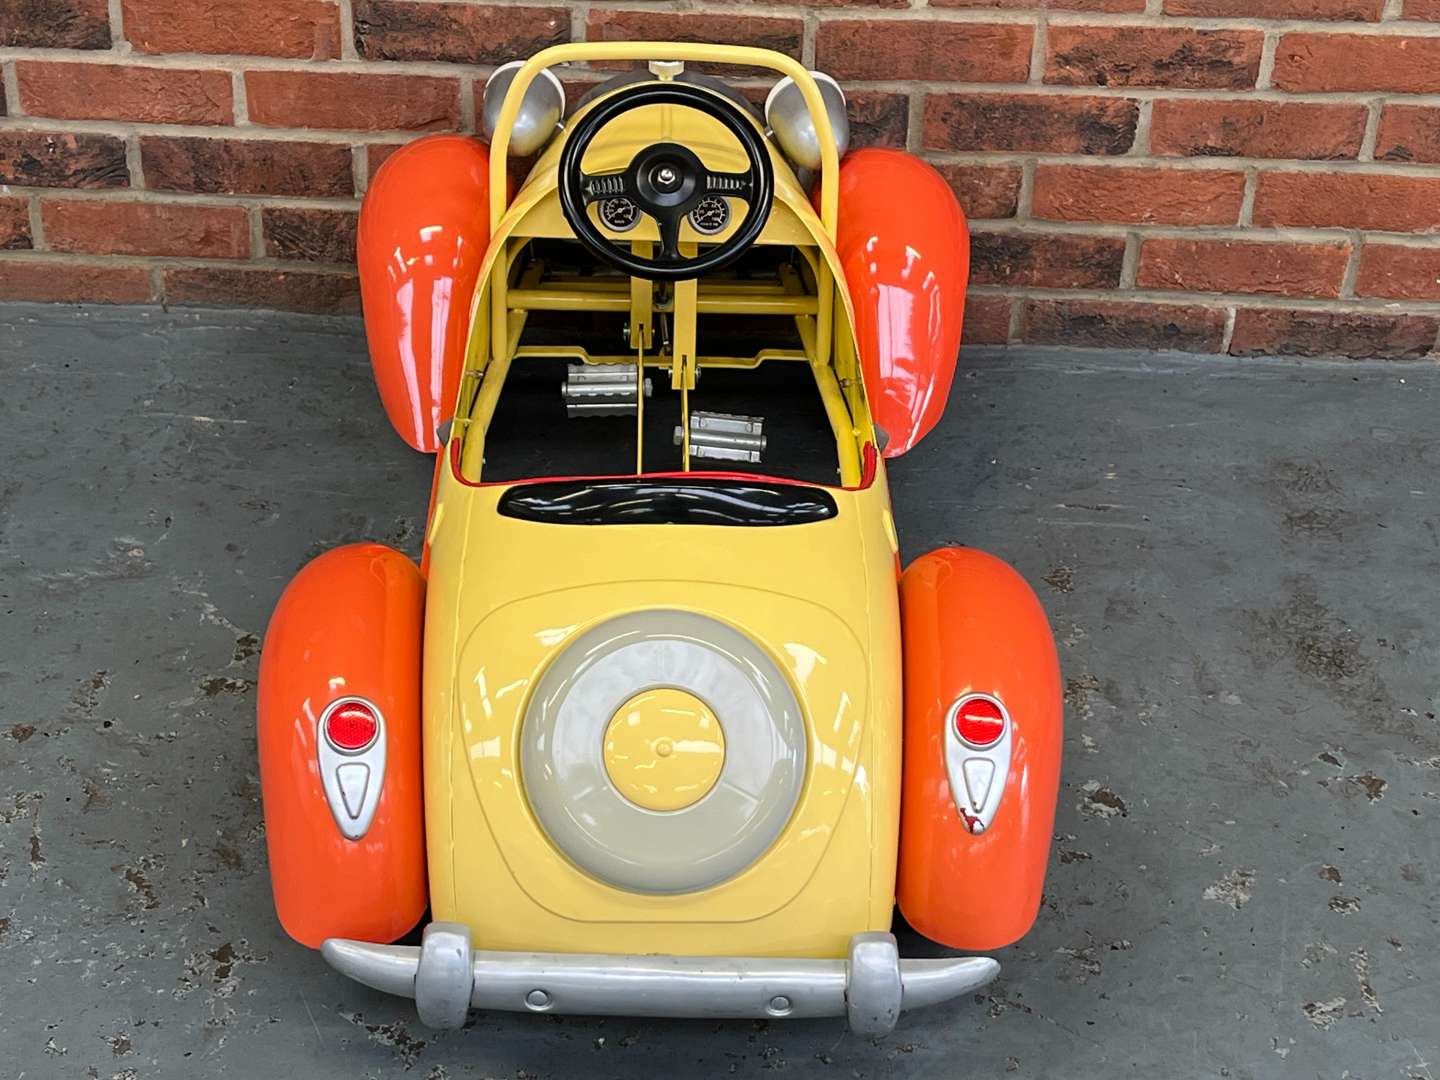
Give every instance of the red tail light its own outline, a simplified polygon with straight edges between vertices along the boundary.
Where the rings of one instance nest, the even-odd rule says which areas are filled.
[[[956,730],[961,740],[972,747],[985,748],[998,742],[1004,733],[1005,715],[999,704],[987,697],[974,697],[963,700],[958,706],[955,715]]]
[[[335,704],[328,709],[324,721],[325,737],[339,751],[352,753],[365,749],[375,740],[379,725],[375,710],[365,702],[353,699]]]

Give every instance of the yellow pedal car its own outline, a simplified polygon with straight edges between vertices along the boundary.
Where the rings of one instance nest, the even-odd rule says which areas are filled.
[[[1059,674],[1047,620],[1030,588],[999,559],[964,547],[928,553],[902,574],[883,462],[913,446],[941,416],[958,353],[969,259],[966,223],[946,183],[928,165],[898,150],[848,150],[844,97],[834,82],[770,51],[705,45],[616,43],[560,46],[496,71],[485,91],[486,143],[458,136],[425,137],[396,152],[380,169],[362,207],[359,246],[366,329],[381,399],[399,434],[437,462],[421,564],[376,543],[339,548],[306,565],[282,596],[264,642],[259,691],[259,745],[274,899],[285,930],[360,983],[414,998],[425,1023],[458,1027],[471,1007],[535,1012],[780,1018],[843,1015],[862,1034],[889,1032],[902,1010],[952,998],[988,983],[999,967],[990,957],[901,958],[890,930],[896,901],[916,930],[959,950],[992,950],[1023,935],[1039,909],[1058,783],[1061,735]],[[566,108],[556,64],[640,62]],[[762,109],[695,63],[765,68],[781,76]],[[511,155],[537,155],[517,191],[507,177]],[[419,945],[398,944],[430,911]]]

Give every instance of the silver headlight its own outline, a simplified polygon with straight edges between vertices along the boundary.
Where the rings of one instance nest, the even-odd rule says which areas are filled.
[[[564,114],[565,98],[563,87],[558,78],[548,69],[543,69],[526,91],[511,129],[508,150],[511,156],[526,157],[539,151],[555,133]],[[493,72],[485,84],[481,120],[482,131],[487,141],[492,143],[505,99],[516,74],[524,62],[518,60],[504,64]]]
[[[766,121],[783,153],[798,169],[819,170],[821,163],[821,149],[818,135],[803,96],[793,79],[787,76],[773,86],[764,105]],[[845,97],[838,83],[830,76],[818,71],[812,71],[827,111],[838,154],[843,155],[848,148],[850,135]]]

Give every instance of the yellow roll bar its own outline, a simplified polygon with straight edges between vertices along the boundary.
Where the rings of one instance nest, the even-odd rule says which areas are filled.
[[[517,72],[506,94],[490,150],[489,205],[490,230],[494,235],[508,207],[506,195],[506,165],[510,132],[527,89],[542,70],[562,63],[659,60],[740,65],[770,69],[795,80],[817,131],[821,152],[821,223],[830,240],[835,240],[838,211],[838,155],[830,122],[818,85],[803,65],[789,56],[770,50],[752,47],[672,42],[588,42],[552,46],[532,56]]]

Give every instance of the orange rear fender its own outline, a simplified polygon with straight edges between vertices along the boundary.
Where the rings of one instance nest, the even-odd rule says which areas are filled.
[[[287,933],[307,946],[318,947],[328,936],[389,943],[413,929],[428,904],[422,806],[420,698],[421,642],[424,583],[416,564],[402,554],[380,544],[354,544],[325,553],[305,566],[282,594],[263,643],[258,689],[258,748],[272,886],[278,916]],[[361,753],[336,751],[318,727],[329,706],[348,698],[372,705],[381,720],[373,743]],[[346,814],[336,770],[365,763],[364,784],[351,783],[347,793],[357,814]]]
[[[1023,577],[999,559],[973,549],[951,547],[925,554],[904,571],[900,585],[904,663],[904,753],[901,833],[897,893],[902,913],[918,932],[951,947],[984,951],[1010,944],[1029,930],[1041,901],[1059,784],[1062,731],[1061,683],[1053,637],[1044,610]]]

